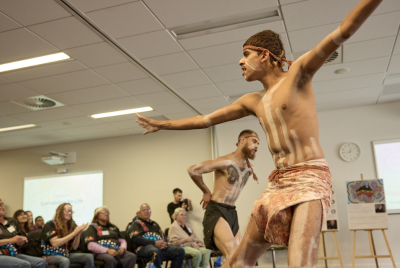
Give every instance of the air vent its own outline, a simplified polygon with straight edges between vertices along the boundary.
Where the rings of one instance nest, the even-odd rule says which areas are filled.
[[[325,63],[329,63],[337,59],[339,54],[336,50],[328,59]]]
[[[168,29],[171,33],[177,40],[182,39],[214,33],[224,31],[246,27],[256,25],[262,24],[278,20],[282,20],[280,11],[278,7],[275,7],[271,9],[271,8],[243,14],[231,16],[219,19],[205,21],[197,23],[180,26]]]
[[[14,103],[22,106],[31,110],[41,110],[58,107],[65,106],[65,105],[43,95],[39,95],[41,96],[36,96],[27,98],[25,99],[11,101]]]

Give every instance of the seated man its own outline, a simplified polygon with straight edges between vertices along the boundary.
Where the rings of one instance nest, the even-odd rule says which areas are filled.
[[[190,199],[183,199],[182,201],[182,190],[178,188],[175,188],[173,191],[174,200],[170,203],[168,204],[167,209],[171,222],[172,224],[174,221],[174,213],[176,208],[183,208],[187,211],[192,211],[193,209]]]
[[[35,225],[37,226],[38,230],[42,230],[44,226],[45,225],[44,220],[42,216],[37,216],[35,219]]]
[[[137,220],[134,221],[130,226],[127,233],[133,244],[133,252],[136,253],[137,257],[148,258],[157,268],[161,268],[162,258],[165,257],[172,261],[171,268],[181,268],[185,254],[184,250],[180,247],[169,245],[164,239],[164,235],[159,225],[150,219],[151,215],[150,206],[144,202],[140,207]]]

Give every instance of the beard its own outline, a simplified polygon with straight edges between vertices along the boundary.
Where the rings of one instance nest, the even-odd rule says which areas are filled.
[[[253,153],[253,149],[252,149],[248,147],[244,147],[242,151],[244,153],[245,157],[251,160],[254,160],[256,156],[256,153]]]

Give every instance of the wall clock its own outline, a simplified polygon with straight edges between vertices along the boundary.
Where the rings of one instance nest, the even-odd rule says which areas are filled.
[[[358,159],[360,155],[360,148],[357,144],[349,142],[348,143],[344,143],[340,148],[340,149],[339,153],[341,158],[345,161],[350,162],[354,161]]]

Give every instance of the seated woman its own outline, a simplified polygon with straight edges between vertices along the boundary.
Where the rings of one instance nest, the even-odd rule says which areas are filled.
[[[192,255],[192,268],[204,267],[204,268],[208,267],[208,265],[211,253],[211,250],[205,248],[205,245],[198,238],[193,231],[189,223],[186,222],[186,210],[182,208],[177,208],[174,212],[174,216],[175,220],[171,226],[168,233],[168,243],[177,246],[182,246],[186,254]]]
[[[125,239],[123,239],[117,226],[110,223],[110,211],[104,206],[96,208],[92,222],[92,223],[84,233],[85,242],[87,245],[89,251],[93,252],[96,260],[100,260],[105,262],[105,268],[113,268],[117,267],[117,260],[121,263],[124,268],[134,268],[136,261],[136,254],[126,251],[127,245]]]
[[[20,226],[16,220],[12,218],[5,217],[6,208],[3,202],[0,198],[0,268],[8,268],[12,267],[27,268],[35,267],[33,268],[45,268],[46,264],[45,260],[41,258],[26,255],[17,253],[17,248],[22,246],[28,242],[26,236],[24,236]]]
[[[24,210],[20,210],[22,209],[18,210],[14,213],[13,218],[17,221],[20,226],[21,230],[22,231],[24,236],[27,236],[27,232],[28,234],[30,231],[28,223],[28,217]]]
[[[43,256],[51,256],[51,260],[60,268],[69,268],[70,263],[78,263],[83,264],[85,268],[93,268],[94,264],[93,255],[88,253],[70,253],[69,249],[75,250],[78,248],[82,231],[87,227],[87,223],[77,227],[72,218],[72,206],[68,203],[63,203],[58,206],[53,220],[46,223],[41,232],[41,245],[43,249]]]
[[[25,211],[27,215],[28,219],[28,224],[30,231],[34,231],[38,230],[38,228],[33,222],[33,215],[31,211]]]

